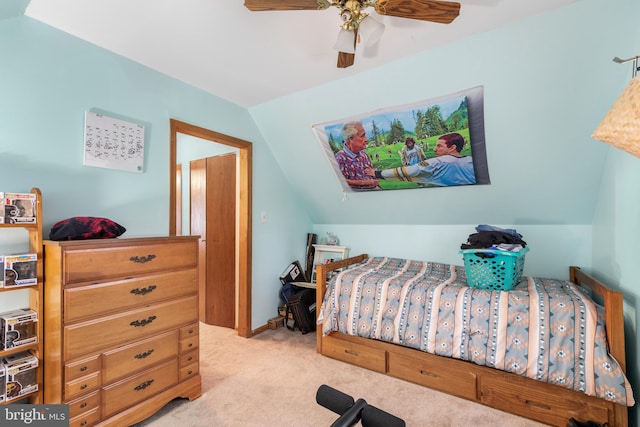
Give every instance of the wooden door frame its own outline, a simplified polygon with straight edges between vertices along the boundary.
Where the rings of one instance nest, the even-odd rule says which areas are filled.
[[[177,155],[177,134],[179,133],[240,149],[239,150],[239,211],[238,260],[238,305],[237,309],[238,317],[238,335],[247,338],[252,336],[251,320],[252,294],[251,278],[252,254],[252,146],[250,142],[170,118],[170,151],[169,155],[170,179],[169,234],[176,235],[176,207],[177,199],[175,182]]]

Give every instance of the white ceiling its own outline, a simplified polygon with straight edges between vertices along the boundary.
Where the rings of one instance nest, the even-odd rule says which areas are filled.
[[[369,8],[368,13],[387,26],[381,40],[376,46],[368,48],[358,44],[355,65],[345,69],[336,68],[337,54],[333,47],[341,22],[337,8],[318,11],[251,12],[243,6],[243,0],[31,0],[24,14],[40,21],[244,107],[250,107],[286,95],[361,72],[401,58],[443,45],[571,3],[577,0],[461,0],[461,15],[448,25],[378,15]]]

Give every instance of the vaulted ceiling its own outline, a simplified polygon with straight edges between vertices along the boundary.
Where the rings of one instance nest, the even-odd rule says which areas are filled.
[[[0,18],[9,17],[19,12],[99,46],[244,107],[249,107],[296,92],[359,73],[416,53],[431,49],[571,3],[577,0],[460,0],[460,15],[450,25],[379,15],[369,7],[366,11],[387,27],[378,44],[370,47],[357,46],[355,66],[341,69],[336,67],[337,53],[333,48],[341,23],[338,9],[333,7],[319,11],[248,11],[241,0],[4,0],[0,10]]]

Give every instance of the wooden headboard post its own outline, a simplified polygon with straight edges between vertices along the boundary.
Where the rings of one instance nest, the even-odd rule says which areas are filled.
[[[587,275],[578,267],[574,266],[570,266],[570,281],[580,286],[586,286],[601,298],[605,313],[605,326],[608,346],[610,354],[614,357],[619,364],[623,372],[626,372],[625,340],[624,335],[624,320],[623,297],[621,292],[610,289],[603,284],[592,277]],[[616,425],[626,426],[628,422],[628,408],[623,405],[618,404],[614,405]],[[614,328],[609,325],[622,325],[618,328]]]
[[[324,295],[326,291],[326,265],[319,265],[312,268],[316,268],[316,318],[319,316],[323,301]],[[322,353],[322,325],[316,325],[316,349],[318,353]]]
[[[339,260],[331,263],[315,266],[316,270],[316,315],[318,316],[320,312],[326,290],[326,277],[328,272],[344,268],[350,265],[358,263],[369,257],[367,254],[362,254],[357,256],[348,258],[343,260]],[[320,354],[322,350],[322,329],[321,325],[316,325],[317,351]]]
[[[605,320],[607,340],[609,347],[609,352],[621,366],[622,370],[626,372],[625,345],[624,328],[614,328],[608,326],[611,325],[624,325],[623,300],[622,294],[605,286],[601,283],[590,276],[586,275],[579,267],[570,266],[570,281],[580,286],[586,286],[600,297],[605,310]]]

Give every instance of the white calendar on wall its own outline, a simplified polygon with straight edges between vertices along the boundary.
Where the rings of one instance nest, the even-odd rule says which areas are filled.
[[[122,170],[140,173],[144,172],[144,126],[91,112],[85,112],[84,154],[84,165],[105,168]]]

